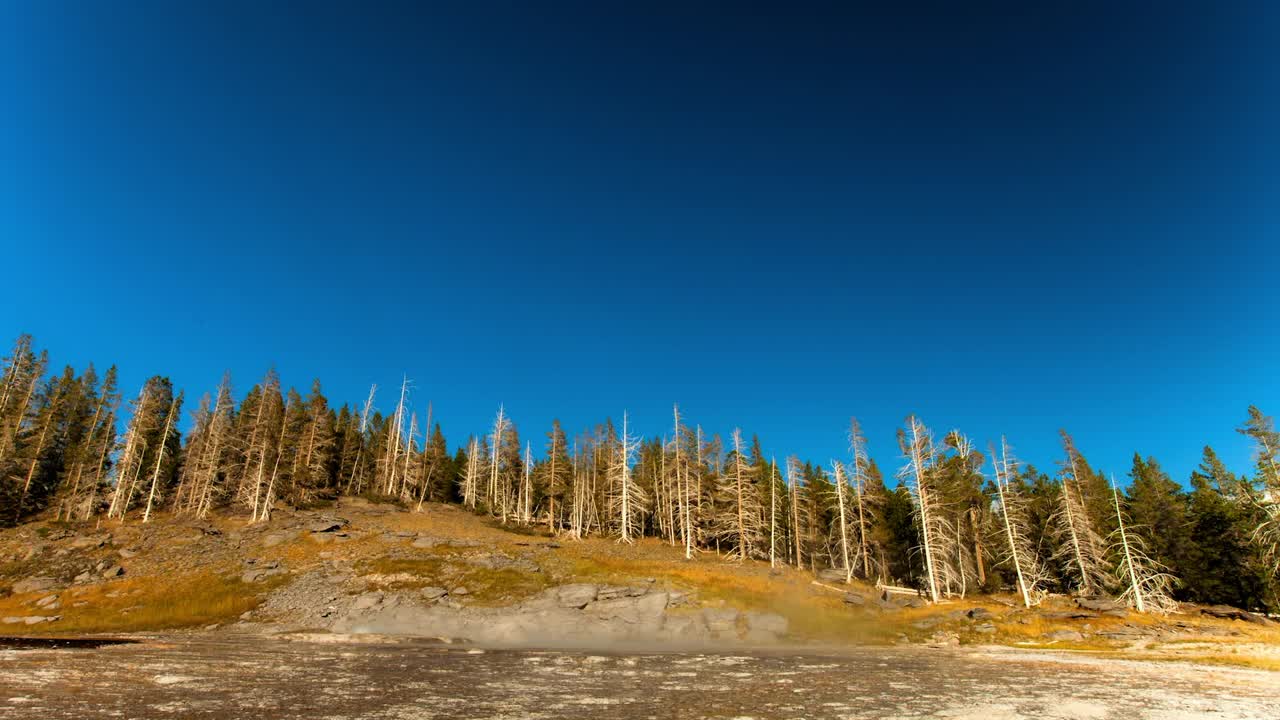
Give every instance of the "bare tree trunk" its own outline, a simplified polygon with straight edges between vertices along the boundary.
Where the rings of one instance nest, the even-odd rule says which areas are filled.
[[[148,522],[150,517],[157,491],[160,472],[169,435],[182,398],[181,392],[174,399],[168,412],[157,450],[157,459],[153,474],[147,503],[142,520],[143,524]]]

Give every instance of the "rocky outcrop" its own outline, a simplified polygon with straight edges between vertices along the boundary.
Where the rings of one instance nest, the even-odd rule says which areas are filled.
[[[580,583],[550,588],[515,606],[496,608],[468,607],[454,601],[459,589],[445,592],[440,588],[429,588],[413,593],[370,592],[356,598],[348,612],[330,627],[334,632],[356,634],[407,635],[463,639],[483,645],[504,647],[593,647],[626,644],[662,647],[693,647],[712,643],[754,645],[774,643],[786,636],[788,620],[774,613],[740,612],[733,608],[671,609],[671,594],[662,589],[630,586],[602,586]]]

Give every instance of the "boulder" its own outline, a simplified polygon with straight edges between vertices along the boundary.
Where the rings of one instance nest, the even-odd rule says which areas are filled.
[[[37,576],[15,582],[12,586],[12,593],[19,594],[38,592],[52,588],[55,584],[54,579],[46,576]]]
[[[842,599],[845,604],[861,607],[865,605],[866,599],[860,594],[852,592],[845,592]]]
[[[3,617],[0,621],[6,624],[19,624],[32,625],[49,622],[54,622],[60,620],[62,616],[17,616]]]
[[[353,603],[352,610],[367,610],[382,604],[384,598],[384,594],[378,590],[373,592],[365,593],[357,597]]]
[[[130,559],[136,557],[138,553],[134,550],[127,548],[122,548],[117,551],[117,554],[123,559]]]
[[[985,608],[979,607],[975,607],[968,610],[965,614],[970,620],[985,620],[993,617],[993,613]]]
[[[737,631],[737,622],[740,614],[738,610],[733,608],[704,608],[702,613],[704,622],[708,630],[717,638],[728,637],[736,637]]]
[[[442,598],[448,594],[447,590],[441,587],[433,586],[429,586],[420,589],[419,593],[427,602],[433,602]]]
[[[329,533],[338,531],[347,525],[348,521],[342,518],[321,518],[307,526],[311,533]]]
[[[1082,597],[1077,597],[1075,600],[1076,605],[1081,608],[1100,612],[1114,610],[1125,609],[1125,604],[1106,597],[1094,597],[1090,598]]]
[[[45,609],[57,609],[60,604],[58,595],[55,594],[46,596],[36,601],[35,605],[40,608]]]
[[[826,582],[839,583],[843,584],[846,580],[846,571],[836,568],[825,568],[817,572],[818,579]]]
[[[424,549],[430,549],[435,547],[439,542],[436,538],[428,537],[418,537],[413,541],[411,545],[413,548]]]
[[[464,586],[459,586],[452,589],[449,594],[456,597],[461,596],[465,596],[470,594],[469,590]]]
[[[744,616],[747,628],[750,632],[763,633],[781,637],[787,633],[789,625],[788,619],[775,613],[746,612]]]
[[[1271,623],[1266,618],[1260,615],[1240,609],[1225,605],[1216,605],[1200,609],[1202,614],[1208,616],[1223,619],[1239,620],[1256,624],[1266,625]]]
[[[607,585],[599,587],[596,600],[604,601],[630,597],[639,597],[644,595],[648,592],[648,588],[628,586],[614,586]]]
[[[558,605],[562,607],[580,609],[584,608],[589,604],[597,599],[598,587],[593,584],[580,584],[563,585],[554,590]]]
[[[1043,635],[1044,639],[1055,642],[1060,641],[1080,641],[1084,639],[1083,633],[1073,630],[1059,630]]]
[[[122,576],[125,574],[125,569],[119,565],[115,565],[105,569],[102,573],[102,577],[105,579],[109,579]]]
[[[110,542],[110,535],[100,535],[96,536],[84,536],[78,537],[72,540],[69,546],[73,549],[81,549],[98,548]]]

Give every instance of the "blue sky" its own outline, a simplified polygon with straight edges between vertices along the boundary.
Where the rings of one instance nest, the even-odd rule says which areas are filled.
[[[1261,3],[1080,3],[1049,10],[1022,3],[926,3],[895,11],[840,3],[404,3],[309,4],[304,12],[264,3],[49,3],[3,3],[0,29],[0,243],[6,259],[3,335],[31,332],[57,363],[119,365],[126,395],[152,373],[168,374],[194,398],[230,369],[241,394],[271,366],[302,390],[318,375],[332,400],[358,403],[375,381],[386,409],[403,372],[423,413],[429,400],[452,443],[487,427],[500,401],[537,441],[557,416],[573,431],[628,410],[640,432],[662,433],[674,401],[708,431],[759,433],[767,452],[824,461],[844,455],[848,417],[861,417],[881,466],[898,467],[894,430],[913,411],[940,433],[957,426],[983,446],[1005,433],[1022,458],[1048,469],[1059,456],[1057,428],[1067,427],[1094,464],[1122,475],[1134,450],[1155,456],[1182,481],[1208,442],[1238,471],[1249,466],[1249,445],[1234,433],[1250,403],[1280,414],[1277,195],[1279,97],[1276,11]]]

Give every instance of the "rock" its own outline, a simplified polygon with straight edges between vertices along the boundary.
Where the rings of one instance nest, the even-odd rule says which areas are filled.
[[[1083,633],[1073,630],[1059,630],[1043,635],[1044,639],[1055,642],[1060,641],[1080,641],[1084,639]]]
[[[353,603],[352,610],[366,610],[382,604],[385,595],[382,592],[376,591],[363,594],[357,597]]]
[[[748,631],[770,634],[776,636],[781,636],[787,633],[789,625],[788,619],[775,613],[746,612],[744,616]]]
[[[899,601],[898,606],[910,608],[922,608],[927,606],[928,602],[922,598],[917,596],[912,596]]]
[[[22,624],[31,625],[49,622],[54,622],[60,620],[62,616],[17,616],[3,617],[0,621],[6,624]]]
[[[989,623],[984,623],[974,627],[974,631],[981,634],[994,634],[997,630],[995,626]]]
[[[438,544],[438,540],[436,538],[428,537],[417,537],[411,545],[413,548],[424,549],[429,549],[433,548]]]
[[[122,548],[117,551],[117,554],[123,559],[130,559],[136,557],[138,553],[134,550],[126,548]]]
[[[596,600],[604,601],[628,597],[639,597],[644,595],[648,592],[647,588],[623,586],[612,586],[607,585],[599,587]]]
[[[79,584],[89,583],[92,579],[92,574],[86,571],[79,574],[74,577],[73,582]]]
[[[959,645],[960,641],[957,634],[951,632],[941,631],[937,631],[927,640],[927,645],[931,647],[946,647]]]
[[[46,596],[36,601],[35,605],[40,608],[45,609],[56,609],[59,604],[59,596],[55,594]]]
[[[558,587],[555,591],[556,599],[559,606],[569,608],[581,609],[597,599],[598,587],[592,584],[571,584]]]
[[[852,592],[845,592],[842,599],[845,604],[856,606],[864,606],[867,600],[860,594]]]
[[[284,535],[272,533],[263,537],[262,542],[262,546],[265,548],[270,548],[282,544],[285,540]]]
[[[469,590],[464,586],[458,586],[451,590],[449,594],[456,597],[470,595]]]
[[[547,543],[542,546],[548,549],[559,549],[563,546],[558,543],[552,542]]]
[[[52,588],[55,584],[54,579],[46,576],[37,576],[15,582],[12,586],[12,592],[15,594],[21,594],[38,592]]]
[[[1075,611],[1066,611],[1044,612],[1040,614],[1042,618],[1050,620],[1066,620],[1089,619],[1096,619],[1100,614],[1089,611],[1077,610]]]
[[[993,613],[985,608],[979,607],[975,607],[968,610],[965,614],[969,619],[976,620],[984,620],[993,617]]]
[[[429,586],[420,589],[419,594],[427,601],[432,602],[444,597],[448,594],[447,590],[441,587]]]
[[[75,549],[99,548],[110,542],[110,535],[101,535],[99,536],[84,536],[78,537],[71,541],[70,548]]]
[[[736,637],[737,631],[737,623],[739,616],[739,611],[733,608],[703,608],[703,619],[708,629],[714,637],[720,638],[727,637]]]
[[[1216,605],[1200,609],[1202,614],[1208,616],[1223,619],[1239,620],[1252,623],[1264,625],[1271,623],[1266,618],[1260,615],[1240,609],[1225,605]]]
[[[102,577],[105,579],[109,579],[122,576],[125,574],[125,569],[121,566],[115,565],[108,568],[102,572]]]
[[[338,531],[348,524],[347,520],[340,518],[322,518],[310,524],[308,528],[311,533],[329,533]]]
[[[1075,600],[1076,605],[1081,608],[1101,612],[1103,611],[1125,609],[1125,605],[1109,598],[1101,597],[1087,598],[1078,596]]]
[[[825,568],[818,571],[817,575],[818,579],[827,582],[839,583],[843,584],[846,580],[846,571],[836,568]]]

